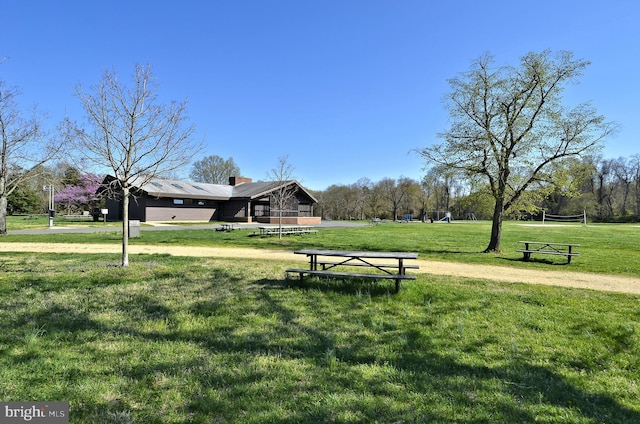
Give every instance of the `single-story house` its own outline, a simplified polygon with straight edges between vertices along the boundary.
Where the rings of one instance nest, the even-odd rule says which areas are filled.
[[[317,201],[310,192],[295,180],[280,182],[252,182],[251,178],[237,177],[230,177],[228,185],[200,183],[185,181],[154,178],[138,185],[133,185],[130,198],[129,219],[144,221],[211,221],[277,223],[279,214],[275,197],[280,190],[285,189],[292,193],[282,213],[282,224],[313,225],[320,223],[320,217],[313,217],[313,206]],[[123,206],[121,196],[115,195],[107,196],[106,205],[109,220],[122,220]],[[108,175],[103,182],[104,188],[115,179]]]

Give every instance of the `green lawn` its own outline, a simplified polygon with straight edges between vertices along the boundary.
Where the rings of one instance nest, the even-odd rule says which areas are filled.
[[[465,222],[449,224],[386,224],[353,228],[322,228],[318,233],[305,236],[288,236],[280,240],[276,237],[250,237],[254,230],[238,230],[231,232],[214,232],[215,224],[208,230],[195,229],[180,231],[142,231],[140,238],[131,239],[131,244],[183,245],[204,246],[239,246],[259,248],[292,250],[302,248],[317,248],[396,251],[416,251],[425,259],[520,267],[601,273],[635,276],[640,276],[640,225],[624,224],[557,225],[549,224],[543,226],[517,222],[505,222],[503,232],[501,254],[481,254],[489,242],[490,222]],[[579,243],[581,257],[575,258],[568,267],[564,256],[533,256],[533,261],[529,263],[522,262],[522,254],[517,252],[520,240]],[[117,227],[113,232],[88,234],[13,235],[1,238],[3,242],[21,241],[95,243],[119,243],[122,236]]]
[[[405,284],[400,294],[393,294],[393,282],[348,284],[310,281],[300,290],[294,280],[285,280],[283,270],[291,264],[276,261],[182,258],[160,255],[137,255],[128,269],[119,269],[117,255],[17,254],[0,254],[0,398],[5,401],[56,400],[71,402],[71,423],[603,423],[640,423],[640,316],[637,296],[553,287],[498,283],[488,280],[419,275],[417,281]],[[483,246],[479,245],[450,250],[472,251]]]
[[[117,255],[1,253],[0,258],[0,399],[7,401],[70,401],[72,423],[467,423],[640,423],[640,296],[541,286],[514,284],[421,274],[395,295],[393,282],[363,283],[309,280],[303,289],[284,277],[287,262],[214,258],[183,258],[166,255],[132,255],[130,268],[120,269]],[[248,229],[227,233],[205,230],[145,232],[131,244],[234,246],[290,250],[306,247],[370,250],[418,251],[423,259],[640,276],[639,227],[634,225],[538,226],[505,223],[502,254],[481,254],[488,241],[489,222],[444,224],[388,224],[357,228],[324,228],[317,234],[282,239],[253,237]],[[517,250],[519,239],[581,243],[580,256],[567,266],[562,258],[549,257],[525,264]],[[0,241],[119,243],[120,233],[114,232],[89,234],[9,235]]]
[[[31,215],[7,216],[7,229],[10,231],[14,230],[35,229],[45,229],[49,227],[49,219],[48,215],[40,214],[35,214]],[[91,219],[85,218],[84,217],[80,220],[75,218],[66,218],[62,215],[59,214],[54,220],[54,227],[78,227],[105,227],[103,226],[112,227],[115,229],[121,227],[123,223],[113,222],[104,223],[102,222],[95,222]]]

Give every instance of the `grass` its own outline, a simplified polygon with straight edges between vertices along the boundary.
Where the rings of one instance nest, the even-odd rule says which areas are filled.
[[[49,215],[37,214],[27,215],[7,216],[7,229],[10,231],[30,229],[46,229],[49,225]],[[90,220],[65,219],[63,215],[58,215],[54,221],[54,227],[76,227],[91,228],[110,227],[115,229],[122,226],[122,223],[114,222],[107,222],[106,224],[101,221],[97,222]]]
[[[501,254],[481,254],[489,242],[490,222],[458,222],[453,224],[387,224],[350,228],[322,228],[319,233],[300,237],[289,236],[280,240],[276,237],[251,237],[252,230],[238,230],[231,232],[217,232],[212,230],[193,229],[178,231],[142,231],[140,238],[131,239],[131,244],[182,245],[205,246],[239,246],[263,249],[278,249],[291,250],[303,248],[315,248],[396,251],[416,251],[424,259],[530,268],[550,269],[635,276],[640,275],[640,251],[637,247],[640,236],[640,226],[629,224],[591,224],[587,226],[576,224],[566,226],[549,224],[542,226],[528,225],[521,222],[504,222]],[[84,234],[10,235],[1,239],[5,242],[19,242],[120,243],[121,233],[115,227],[113,232]],[[522,261],[522,254],[517,252],[522,240],[578,243],[581,256],[573,259],[571,265],[567,266],[565,256],[532,255],[533,261],[526,263]]]
[[[0,254],[0,397],[4,400],[59,400],[71,403],[71,423],[555,423],[640,423],[640,330],[637,296],[552,287],[499,283],[487,280],[422,275],[393,295],[393,283],[351,284],[308,281],[303,290],[282,275],[288,264],[274,261],[184,258],[159,255],[138,255],[127,270],[115,267],[119,258],[111,255]]]

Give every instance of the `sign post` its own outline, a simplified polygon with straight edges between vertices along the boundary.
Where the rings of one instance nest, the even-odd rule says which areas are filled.
[[[102,210],[101,208],[101,213],[103,216],[103,222],[106,226],[107,218],[107,217],[109,210],[105,208],[103,208]]]
[[[54,225],[55,210],[54,207],[55,206],[54,201],[54,186],[52,185],[46,185],[42,187],[44,191],[49,191],[49,203],[48,207],[49,219],[49,228],[52,228]]]

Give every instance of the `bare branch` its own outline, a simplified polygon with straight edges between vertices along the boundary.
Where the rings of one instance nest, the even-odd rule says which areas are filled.
[[[44,164],[56,159],[61,151],[63,145],[59,140],[49,136],[41,127],[45,116],[40,114],[35,107],[29,116],[25,117],[18,107],[16,100],[20,93],[16,87],[8,87],[4,82],[0,80],[0,234],[6,234],[7,198],[21,183],[28,179],[32,179],[39,175]]]
[[[561,95],[565,86],[581,75],[589,61],[573,59],[573,53],[563,51],[553,56],[549,50],[538,53],[529,53],[522,58],[519,67],[492,68],[493,57],[486,55],[480,58],[470,72],[450,80],[452,89],[446,103],[452,120],[450,130],[438,135],[445,142],[418,151],[427,161],[486,178],[496,201],[492,239],[487,250],[498,250],[502,214],[522,197],[523,192],[537,182],[546,180],[545,171],[553,162],[594,151],[615,129],[615,125],[608,122],[586,103],[566,112],[561,104]]]
[[[132,184],[141,185],[156,177],[162,177],[187,165],[193,156],[201,149],[201,145],[191,140],[196,127],[187,123],[186,112],[187,102],[163,104],[158,101],[157,93],[158,88],[154,81],[150,66],[136,66],[130,86],[120,83],[116,71],[105,71],[100,81],[87,93],[80,84],[76,88],[76,96],[84,107],[87,117],[87,127],[66,121],[65,132],[67,139],[87,161],[115,177],[111,185],[122,194],[125,207],[123,219],[123,267],[128,264],[127,242],[128,234],[128,201]]]

